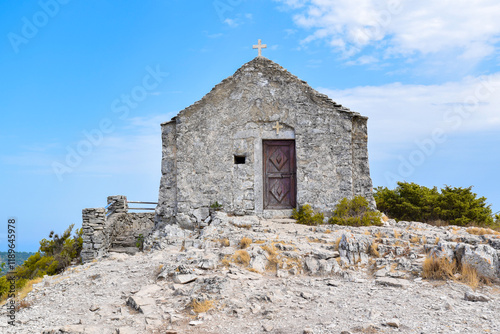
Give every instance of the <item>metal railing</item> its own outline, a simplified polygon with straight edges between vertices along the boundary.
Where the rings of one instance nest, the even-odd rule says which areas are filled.
[[[135,201],[128,201],[125,203],[143,204],[147,204],[156,205],[159,203],[155,202],[151,202]],[[129,210],[155,210],[155,208],[138,208],[128,207]]]
[[[106,213],[106,217],[107,217],[113,213],[114,211],[114,209],[110,211],[111,210],[108,210],[109,207],[115,203],[115,201],[109,203],[107,203],[109,204],[105,206]]]
[[[140,204],[155,205],[159,204],[157,202],[153,202],[135,201],[128,201],[128,200],[124,203],[126,203],[127,210],[155,210],[155,208],[147,207],[129,207],[128,205],[129,203],[136,204]],[[111,202],[105,206],[106,211],[106,215],[107,217],[114,213],[115,209],[110,210],[108,209],[116,203],[116,201]]]

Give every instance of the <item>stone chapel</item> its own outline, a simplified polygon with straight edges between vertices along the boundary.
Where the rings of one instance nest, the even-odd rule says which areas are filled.
[[[327,96],[318,92],[273,61],[259,55],[216,86],[200,100],[180,112],[171,120],[162,124],[162,173],[156,217],[157,223],[176,223],[188,228],[207,219],[210,207],[217,203],[222,206],[223,211],[237,215],[255,215],[265,217],[290,216],[293,208],[307,204],[328,216],[342,198],[362,195],[374,206],[367,148],[367,118],[333,101]]]

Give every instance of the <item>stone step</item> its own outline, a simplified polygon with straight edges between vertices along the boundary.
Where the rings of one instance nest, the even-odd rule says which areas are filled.
[[[109,249],[109,252],[121,253],[125,253],[130,255],[134,255],[135,254],[139,251],[137,247],[113,247]]]
[[[136,241],[134,240],[130,240],[126,241],[114,241],[111,243],[111,247],[137,247],[136,245]]]
[[[125,234],[117,236],[113,239],[118,240],[137,240],[138,238],[137,236],[130,234]]]

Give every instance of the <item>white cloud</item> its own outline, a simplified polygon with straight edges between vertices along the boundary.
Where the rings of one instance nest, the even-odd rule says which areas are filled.
[[[224,24],[225,22],[228,26],[233,27],[237,27],[239,24],[236,20],[228,18],[224,20]]]
[[[250,22],[253,21],[253,14],[249,13],[243,13],[245,14],[238,13],[240,14],[236,14],[233,18],[227,18],[222,22],[233,28],[235,28]]]
[[[471,133],[496,129],[500,130],[500,72],[491,75],[478,77],[467,77],[460,81],[446,83],[438,85],[407,85],[396,83],[380,86],[369,86],[338,90],[322,88],[318,89],[339,103],[370,118],[369,122],[370,140],[380,144],[389,144],[396,145],[409,143],[429,137],[435,129],[442,129],[446,134],[459,133]]]
[[[378,62],[378,59],[376,57],[368,55],[364,55],[360,57],[359,57],[355,60],[346,62],[347,65],[366,65],[376,63]]]
[[[298,12],[293,18],[297,25],[313,31],[302,43],[308,43],[315,40],[324,40],[332,47],[340,51],[347,56],[352,56],[368,45],[384,46],[386,56],[405,56],[416,53],[423,55],[441,53],[458,52],[464,60],[477,61],[494,54],[500,35],[500,2],[496,0],[443,0],[439,1],[423,0],[419,1],[401,0],[382,1],[370,0],[278,0]]]

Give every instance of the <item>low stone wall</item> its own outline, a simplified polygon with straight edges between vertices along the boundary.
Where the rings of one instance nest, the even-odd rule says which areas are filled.
[[[128,235],[132,235],[137,238],[141,233],[144,237],[151,233],[155,226],[154,222],[155,214],[147,212],[149,213],[122,213],[114,214],[110,215],[110,220],[112,220],[113,230],[112,228],[111,238],[112,240],[119,236]]]
[[[151,233],[155,226],[154,221],[155,214],[153,212],[141,213],[128,213],[127,201],[125,196],[110,196],[108,199],[108,204],[112,204],[108,208],[109,216],[106,215],[107,212],[105,208],[87,208],[82,210],[83,245],[81,255],[83,263],[89,262],[96,258],[104,256],[112,246],[115,240],[126,237],[131,237],[134,241],[141,234],[145,237]]]

